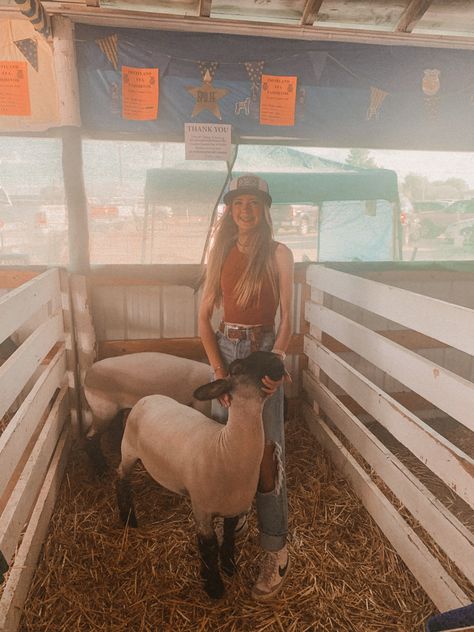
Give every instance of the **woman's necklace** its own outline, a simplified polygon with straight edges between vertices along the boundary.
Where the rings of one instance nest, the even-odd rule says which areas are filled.
[[[248,248],[248,243],[246,242],[241,242],[240,239],[237,239],[237,246],[238,248],[241,252],[245,252]]]

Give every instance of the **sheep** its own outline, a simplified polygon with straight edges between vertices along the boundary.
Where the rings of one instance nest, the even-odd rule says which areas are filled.
[[[280,356],[268,351],[258,351],[241,360],[234,360],[229,366],[229,377],[203,385],[194,392],[195,399],[203,401],[221,397],[225,393],[230,393],[232,399],[227,424],[223,425],[165,396],[155,395],[143,398],[132,408],[122,440],[121,457],[116,486],[118,507],[122,522],[132,527],[138,526],[128,476],[139,458],[152,478],[167,489],[190,498],[198,533],[198,543],[204,589],[211,598],[220,598],[224,593],[224,586],[219,572],[218,561],[220,555],[222,570],[228,575],[232,575],[235,569],[234,556],[234,532],[239,515],[247,511],[256,493],[265,440],[262,417],[263,404],[267,396],[262,389],[262,378],[267,375],[273,380],[281,380],[286,373]],[[224,516],[224,537],[220,551],[212,523],[216,516]]]
[[[200,402],[193,397],[193,391],[199,386],[209,381],[211,369],[208,364],[164,353],[152,352],[143,352],[104,359],[93,364],[87,371],[84,382],[84,396],[91,410],[85,410],[83,431],[86,437],[85,448],[98,475],[103,474],[108,466],[100,447],[100,436],[110,425],[119,412],[125,409],[130,409],[143,397],[154,394],[168,395],[182,404],[192,406],[204,414],[210,416],[210,403]]]

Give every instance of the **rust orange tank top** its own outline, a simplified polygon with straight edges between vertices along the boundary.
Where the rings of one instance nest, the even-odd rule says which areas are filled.
[[[264,325],[273,326],[277,307],[277,300],[273,293],[270,281],[267,275],[264,279],[258,303],[252,304],[244,308],[240,307],[237,303],[234,296],[234,290],[235,286],[245,269],[247,264],[248,258],[246,254],[240,252],[235,244],[228,254],[223,266],[221,276],[221,285],[223,296],[224,321],[226,322],[247,325]],[[277,245],[275,242],[275,249]]]

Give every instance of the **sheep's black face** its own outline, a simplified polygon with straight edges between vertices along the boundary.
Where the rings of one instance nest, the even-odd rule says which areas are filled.
[[[279,355],[270,352],[262,351],[258,351],[251,354],[245,359],[234,360],[229,366],[229,374],[231,379],[220,379],[202,386],[195,390],[193,395],[198,401],[203,401],[221,397],[225,393],[231,392],[236,383],[254,385],[258,390],[262,397],[264,397],[261,380],[266,376],[275,381],[280,380],[286,373],[283,363]],[[233,377],[237,378],[234,383]]]
[[[281,379],[286,373],[285,368],[280,356],[271,352],[263,351],[257,351],[252,353],[247,358],[235,360],[229,365],[229,372],[230,376],[244,375],[255,380],[256,383],[259,383],[265,375],[276,381]]]

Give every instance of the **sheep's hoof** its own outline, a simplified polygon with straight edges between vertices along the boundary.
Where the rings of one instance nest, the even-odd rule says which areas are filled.
[[[204,587],[207,594],[211,599],[221,599],[225,592],[225,588],[223,582],[218,577],[218,580],[212,580],[214,581],[208,580],[206,581]]]

